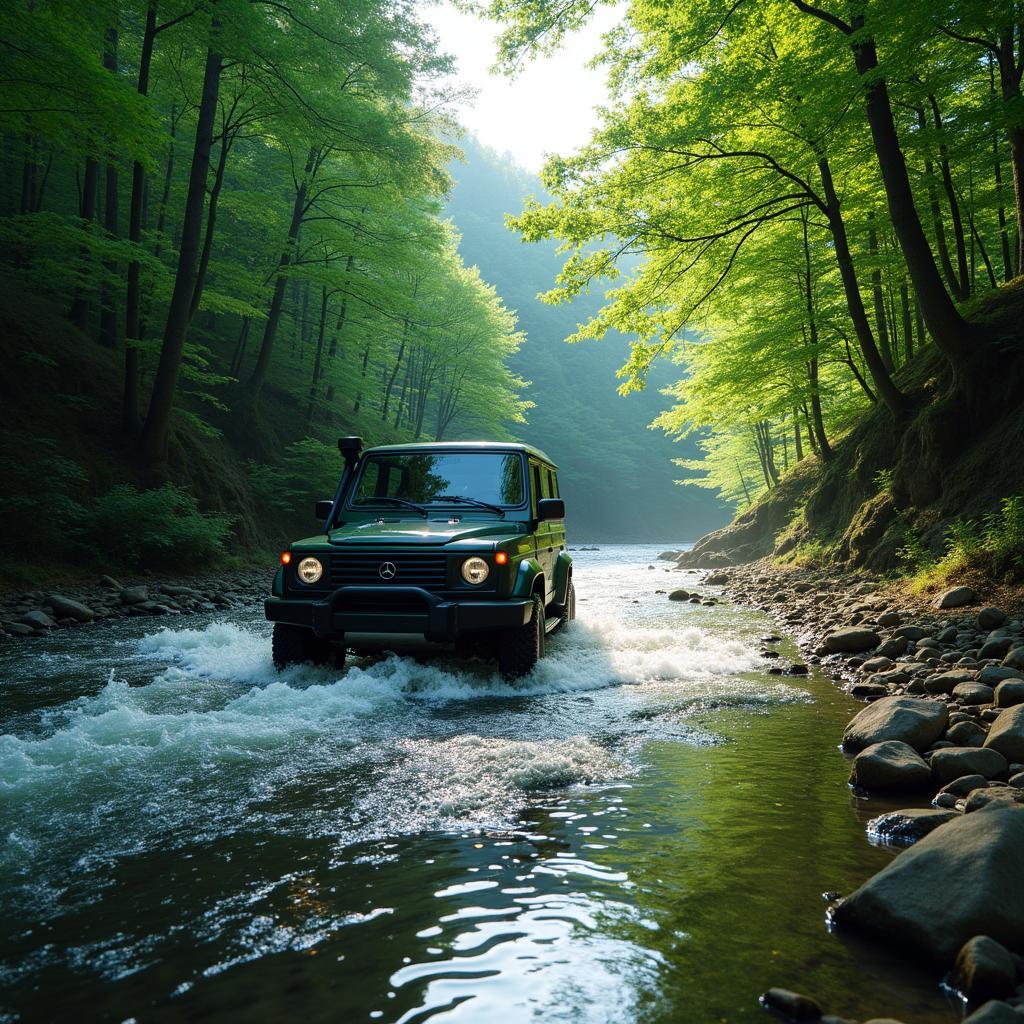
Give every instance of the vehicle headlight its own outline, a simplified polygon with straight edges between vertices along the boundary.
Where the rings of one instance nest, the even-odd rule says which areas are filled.
[[[474,556],[463,562],[461,569],[462,576],[467,583],[477,585],[483,583],[487,578],[489,574],[489,567],[487,562],[482,558]]]
[[[312,557],[307,557],[300,561],[297,568],[297,573],[300,580],[307,584],[313,584],[320,580],[323,574],[323,566],[319,559]]]

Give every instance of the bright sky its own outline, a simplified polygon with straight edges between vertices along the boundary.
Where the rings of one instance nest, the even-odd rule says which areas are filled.
[[[461,123],[485,144],[501,153],[507,152],[525,169],[535,172],[541,168],[546,153],[568,154],[588,140],[596,120],[594,107],[607,101],[603,70],[591,70],[584,66],[600,48],[600,35],[613,25],[619,13],[613,8],[601,6],[585,29],[569,37],[562,48],[551,57],[530,61],[514,79],[489,73],[495,57],[496,25],[454,9],[448,0],[442,0],[436,5],[424,5],[423,18],[437,29],[442,51],[452,54],[458,63],[458,83],[476,88],[477,95],[458,111]]]

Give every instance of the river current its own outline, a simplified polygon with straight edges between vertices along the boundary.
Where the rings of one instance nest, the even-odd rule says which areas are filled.
[[[484,662],[405,658],[351,659],[345,671],[299,667],[277,674],[271,665],[269,631],[259,608],[220,617],[128,620],[70,630],[0,649],[0,1021],[135,1020],[530,1022],[724,1022],[767,1019],[756,996],[771,984],[796,988],[818,998],[830,1012],[861,1019],[894,1015],[914,1024],[956,1021],[933,976],[869,945],[826,930],[824,892],[849,892],[894,854],[866,840],[863,823],[882,806],[855,800],[845,787],[848,765],[835,743],[856,706],[823,676],[771,677],[758,640],[775,627],[763,615],[732,607],[671,602],[654,591],[695,585],[695,576],[665,569],[653,547],[616,545],[575,554],[578,621],[549,639],[548,655],[530,678],[510,687]]]

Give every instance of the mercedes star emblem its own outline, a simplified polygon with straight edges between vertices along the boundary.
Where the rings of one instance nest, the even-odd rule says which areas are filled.
[[[397,574],[397,568],[393,562],[386,561],[381,563],[378,570],[379,575],[382,579],[389,580],[394,578]]]

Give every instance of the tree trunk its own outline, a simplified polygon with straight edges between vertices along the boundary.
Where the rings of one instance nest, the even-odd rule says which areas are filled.
[[[326,335],[326,325],[328,308],[329,292],[327,286],[323,284],[322,289],[320,316],[315,358],[309,395],[307,414],[307,424],[312,421],[315,407],[322,367],[323,354]]]
[[[361,385],[354,404],[353,413],[358,415],[363,399],[363,389],[364,389],[370,351],[370,343],[368,340],[362,353],[361,366]]]
[[[138,431],[139,411],[139,351],[135,343],[141,340],[141,261],[134,259],[128,265],[126,291],[124,378],[122,401],[122,428],[126,433],[134,434]],[[132,187],[129,206],[129,242],[138,247],[141,237],[146,177],[144,167],[138,160],[133,163]],[[141,50],[137,87],[138,95],[147,96],[156,29],[157,0],[149,0]]]
[[[829,461],[835,456],[827,437],[824,427],[819,387],[818,361],[815,356],[808,361],[808,375],[810,386],[811,410],[811,420],[816,438],[819,453],[823,461]]]
[[[243,321],[232,357],[229,371],[229,375],[237,379],[241,376],[241,370],[247,343],[251,322],[250,317],[246,316]]]
[[[223,55],[210,49],[207,53],[183,221],[178,263],[157,370],[155,375],[149,409],[142,435],[142,451],[149,468],[160,471],[166,463],[171,414],[189,320],[189,312],[194,286],[194,274],[199,250],[206,190]]]
[[[98,342],[106,348],[116,348],[118,339],[117,323],[118,317],[114,282],[117,272],[116,262],[106,261],[104,265],[105,272],[101,286]],[[108,160],[105,171],[104,228],[109,239],[116,239],[118,235],[118,173],[116,165]],[[103,58],[103,66],[116,77],[118,72],[118,32],[115,26],[107,29]]]
[[[168,149],[168,156],[159,206],[155,231],[154,259],[159,259],[162,249],[162,243],[166,225],[166,218],[175,160],[176,131],[178,119],[176,106],[172,105],[171,112],[170,135],[171,140]],[[145,336],[153,295],[153,285],[149,286],[140,318],[138,330],[140,339]]]
[[[923,316],[936,346],[953,367],[957,377],[965,372],[974,350],[970,327],[960,314],[944,285],[915,207],[904,155],[898,138],[885,78],[880,75],[875,40],[864,34],[864,14],[859,12],[852,19],[853,37],[851,43],[858,71],[864,84],[866,112],[894,229],[922,307]],[[1024,157],[1024,131],[1021,140]]]
[[[219,155],[213,184],[210,190],[203,244],[200,256],[189,309],[189,320],[193,319],[199,307],[208,270],[216,224],[218,199],[223,184],[227,159],[232,139],[226,127],[221,142]]]
[[[893,356],[884,304],[881,271],[878,265],[879,254],[877,235],[874,225],[874,215],[872,212],[869,216],[869,249],[874,264],[870,274],[874,312],[880,347],[880,354],[887,374],[892,374],[894,367]]]
[[[900,283],[900,299],[903,329],[903,335],[905,362],[909,362],[913,355],[913,345],[912,328],[908,285],[905,277]]]
[[[275,337],[280,321],[288,278],[286,273],[279,273],[275,283],[275,287],[256,365],[248,383],[251,401],[256,402],[266,378]],[[285,271],[291,262],[295,243],[305,214],[305,205],[310,176],[316,161],[317,151],[315,147],[310,147],[302,179],[297,184],[296,193],[286,245],[279,259],[279,271]]]
[[[1000,198],[998,202],[997,214],[1003,269],[1003,279],[1006,283],[1013,278],[1013,261],[1005,208]],[[995,191],[997,198],[1002,196],[1002,172],[998,136],[998,130],[992,130],[992,154]],[[994,68],[991,54],[989,54],[988,63],[990,90],[990,95],[995,96],[995,85]]]
[[[827,214],[849,313],[870,376],[881,399],[894,416],[901,416],[907,408],[906,398],[893,382],[877,348],[860,292],[838,197],[836,193],[829,164],[823,156],[818,163],[827,209]]]
[[[1008,135],[1016,221],[1016,242],[1013,253],[1013,277],[1019,273],[1024,262],[1021,257],[1024,244],[1024,127],[1020,126],[1019,115],[1011,114]],[[1021,74],[1017,67],[1014,43],[1015,28],[1012,23],[1000,32],[997,54],[1003,103],[1015,108],[1021,103]]]
[[[928,99],[932,108],[934,122],[939,141],[940,166],[943,185],[950,211],[957,256],[957,272],[952,285],[954,293],[960,301],[968,299],[971,292],[967,258],[965,236],[960,207],[953,184],[947,148],[944,137],[944,128],[938,104],[934,95],[929,95]]]
[[[98,180],[98,163],[92,156],[86,158],[80,209],[80,217],[86,224],[90,224],[95,216]],[[89,304],[87,296],[87,289],[84,284],[79,284],[69,316],[72,323],[83,332],[87,329],[89,316]],[[80,259],[84,266],[89,263],[89,250],[84,245],[80,251]]]
[[[803,458],[803,449],[800,424],[798,417],[798,411],[794,407],[792,415],[794,430],[795,458],[798,464]]]

